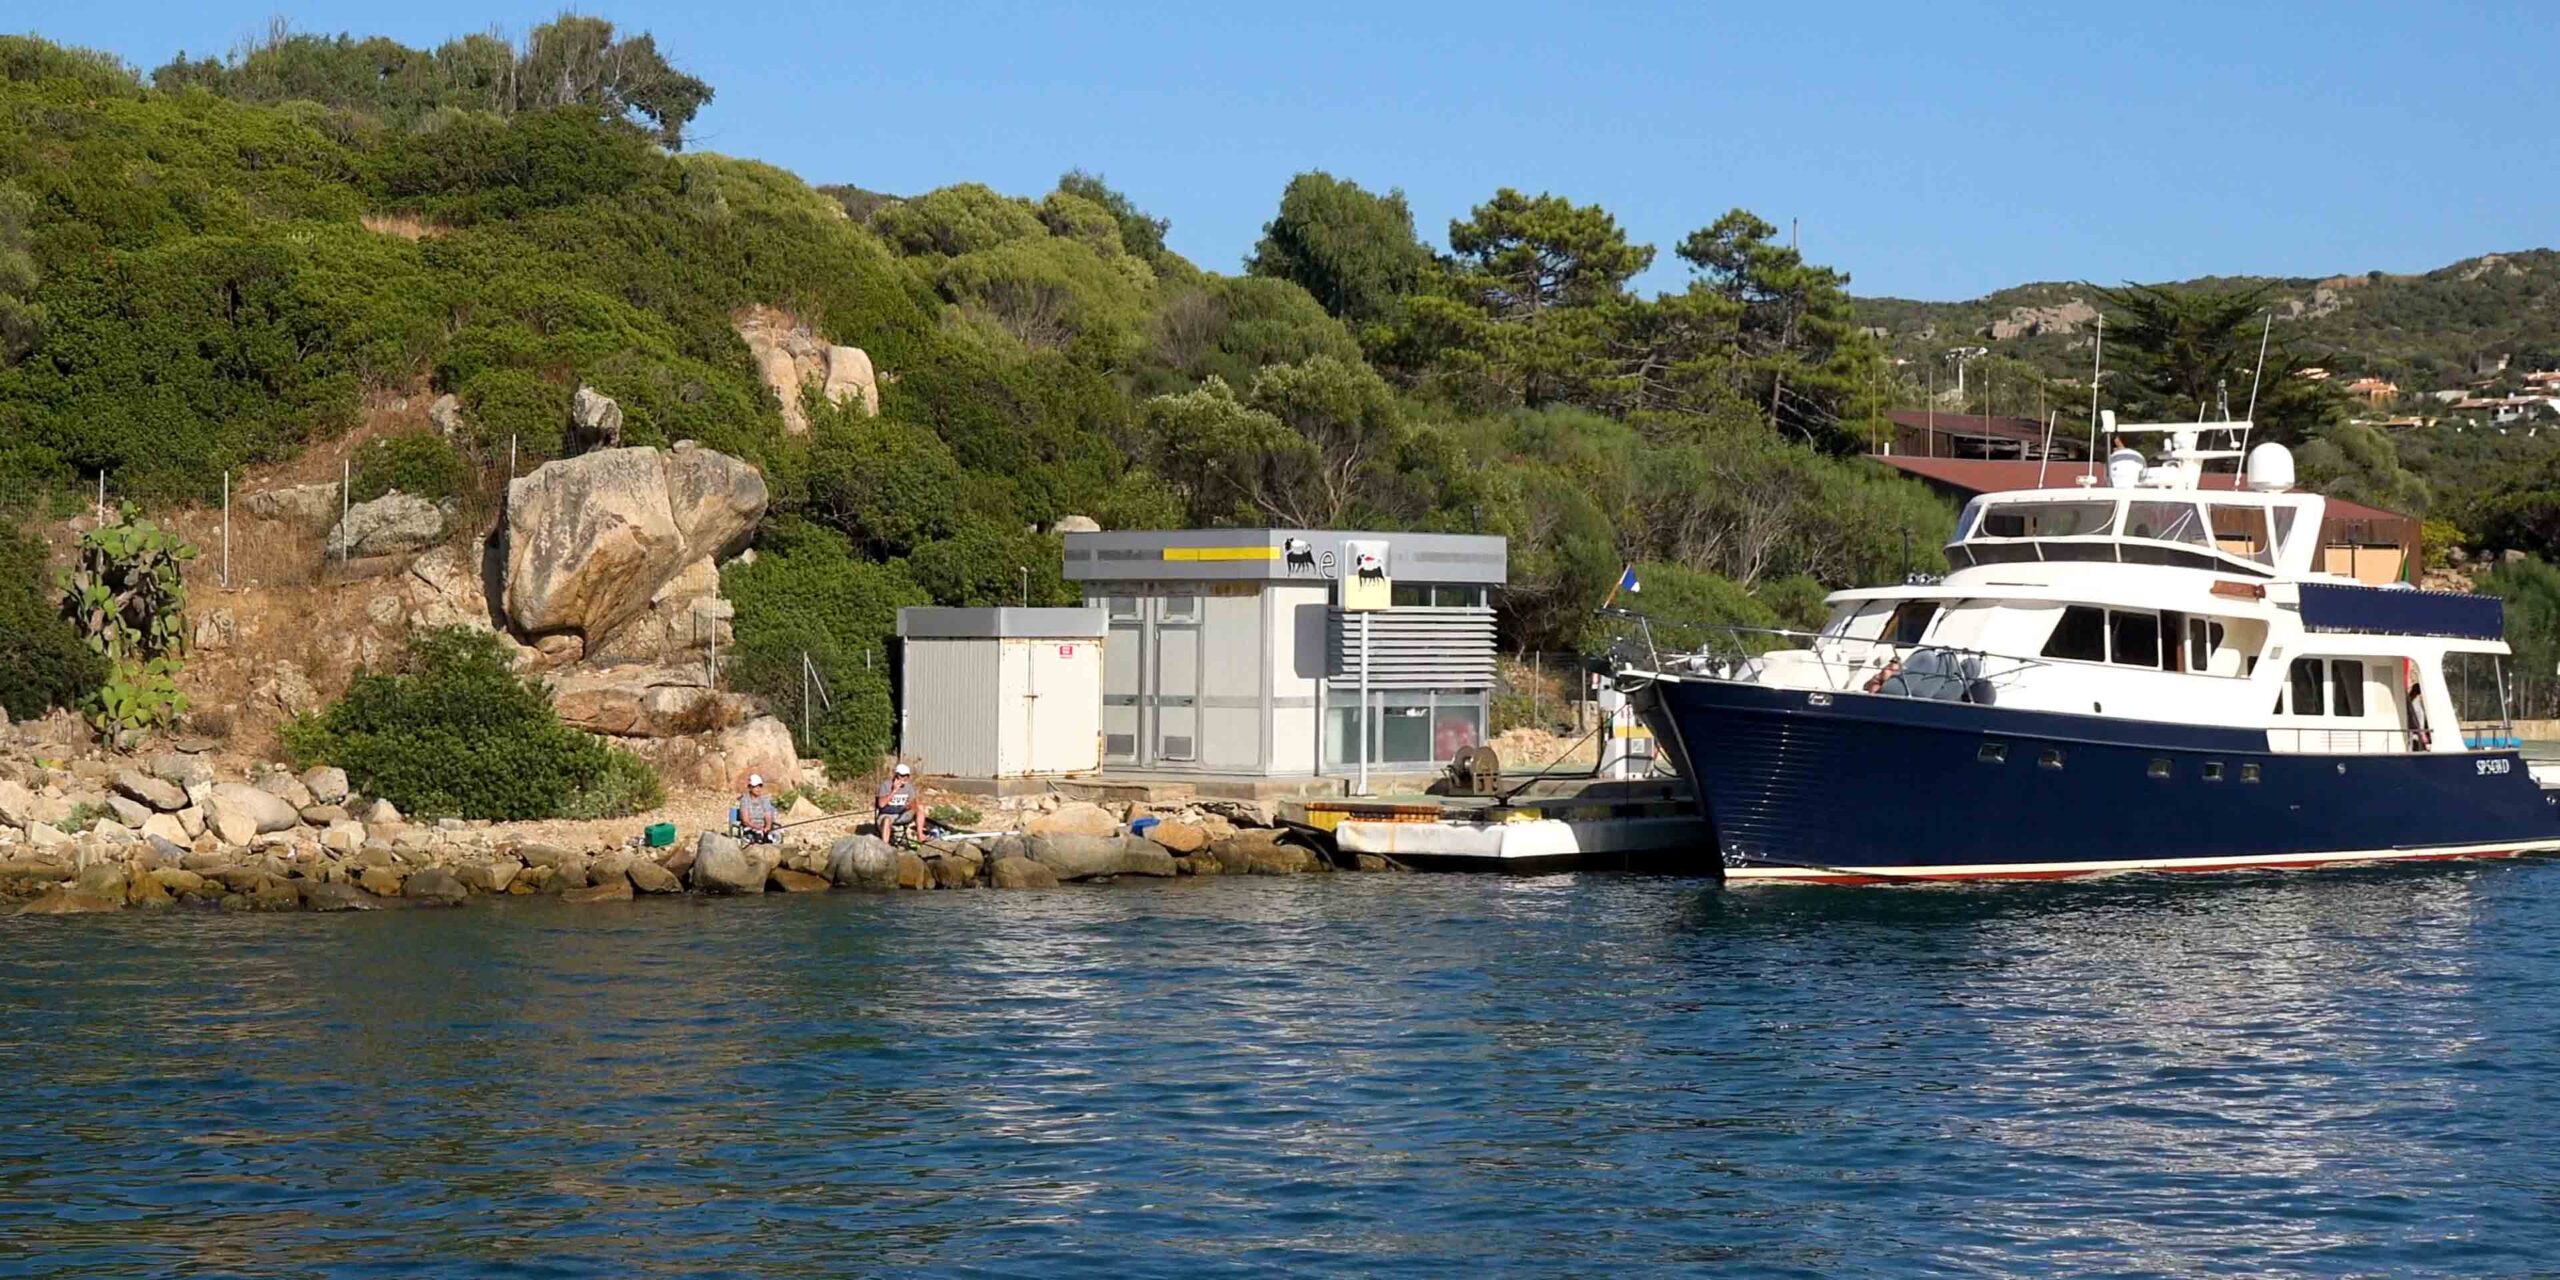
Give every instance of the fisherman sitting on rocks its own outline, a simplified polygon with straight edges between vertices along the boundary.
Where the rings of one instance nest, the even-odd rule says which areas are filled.
[[[875,794],[876,826],[880,839],[892,839],[898,826],[903,822],[909,826],[913,840],[920,844],[924,839],[923,814],[911,768],[903,762],[895,765],[892,774],[880,783]]]
[[[774,800],[766,791],[765,781],[760,774],[749,774],[747,793],[741,797],[733,810],[734,820],[741,838],[750,843],[771,843],[776,839],[779,826],[779,810]]]

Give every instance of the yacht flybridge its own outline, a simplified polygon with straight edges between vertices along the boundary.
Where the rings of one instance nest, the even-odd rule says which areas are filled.
[[[1961,512],[1942,581],[1835,593],[1824,629],[1775,652],[1720,646],[1619,673],[1694,789],[1730,880],[1890,882],[2501,856],[2560,850],[2560,814],[2521,762],[2510,714],[2501,604],[2494,598],[2368,585],[2321,571],[2323,498],[2293,491],[2292,456],[2277,444],[2246,449],[2241,489],[2199,488],[2205,462],[2243,458],[2248,422],[2124,426],[2107,421],[2115,438],[2161,437],[2160,461],[2118,447],[2101,483],[1980,495]]]

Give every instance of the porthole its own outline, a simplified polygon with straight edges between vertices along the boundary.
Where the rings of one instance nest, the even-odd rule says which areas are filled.
[[[2153,758],[2149,763],[2147,772],[2149,777],[2153,779],[2169,779],[2172,775],[2172,767],[2169,758]]]
[[[1996,764],[2006,762],[2006,744],[1998,742],[1985,742],[1978,749],[1977,758],[1979,762]]]
[[[2260,765],[2253,763],[2244,763],[2240,768],[2240,781],[2244,783],[2258,783],[2261,779]]]
[[[2217,761],[2212,761],[2204,764],[2202,771],[2202,776],[2205,781],[2212,782],[2224,781],[2225,769],[2224,763]]]
[[[2048,747],[2041,751],[2038,762],[2041,768],[2061,770],[2064,764],[2064,753],[2059,747]]]

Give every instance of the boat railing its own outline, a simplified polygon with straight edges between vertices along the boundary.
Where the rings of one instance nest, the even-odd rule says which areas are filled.
[[[1961,646],[1936,644],[1896,646],[1883,641],[1853,640],[1833,634],[1734,624],[1706,624],[1704,642],[1691,649],[1664,657],[1657,649],[1649,624],[1641,615],[1630,615],[1638,622],[1649,669],[1735,680],[1779,650],[1806,653],[1817,666],[1827,689],[1945,700],[1988,701],[1987,688],[1997,688],[2026,670],[2052,665],[2045,659]],[[1851,645],[1891,655],[1881,664],[1852,660],[1844,651]]]

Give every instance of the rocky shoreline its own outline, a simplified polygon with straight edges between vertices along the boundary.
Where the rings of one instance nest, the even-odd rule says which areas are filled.
[[[16,902],[13,914],[44,915],[181,907],[234,911],[341,910],[460,905],[474,898],[548,896],[570,903],[621,901],[647,895],[1040,888],[1120,879],[1317,873],[1337,869],[1327,858],[1290,838],[1261,806],[1210,802],[1164,811],[1045,798],[1028,812],[996,815],[995,829],[900,850],[871,835],[830,833],[753,846],[707,831],[664,848],[548,839],[540,824],[408,820],[387,801],[352,794],[341,770],[267,768],[248,780],[218,781],[207,757],[174,751],[129,759],[91,758],[58,763],[0,761],[0,902]],[[1342,869],[1387,870],[1382,859],[1357,859]]]

